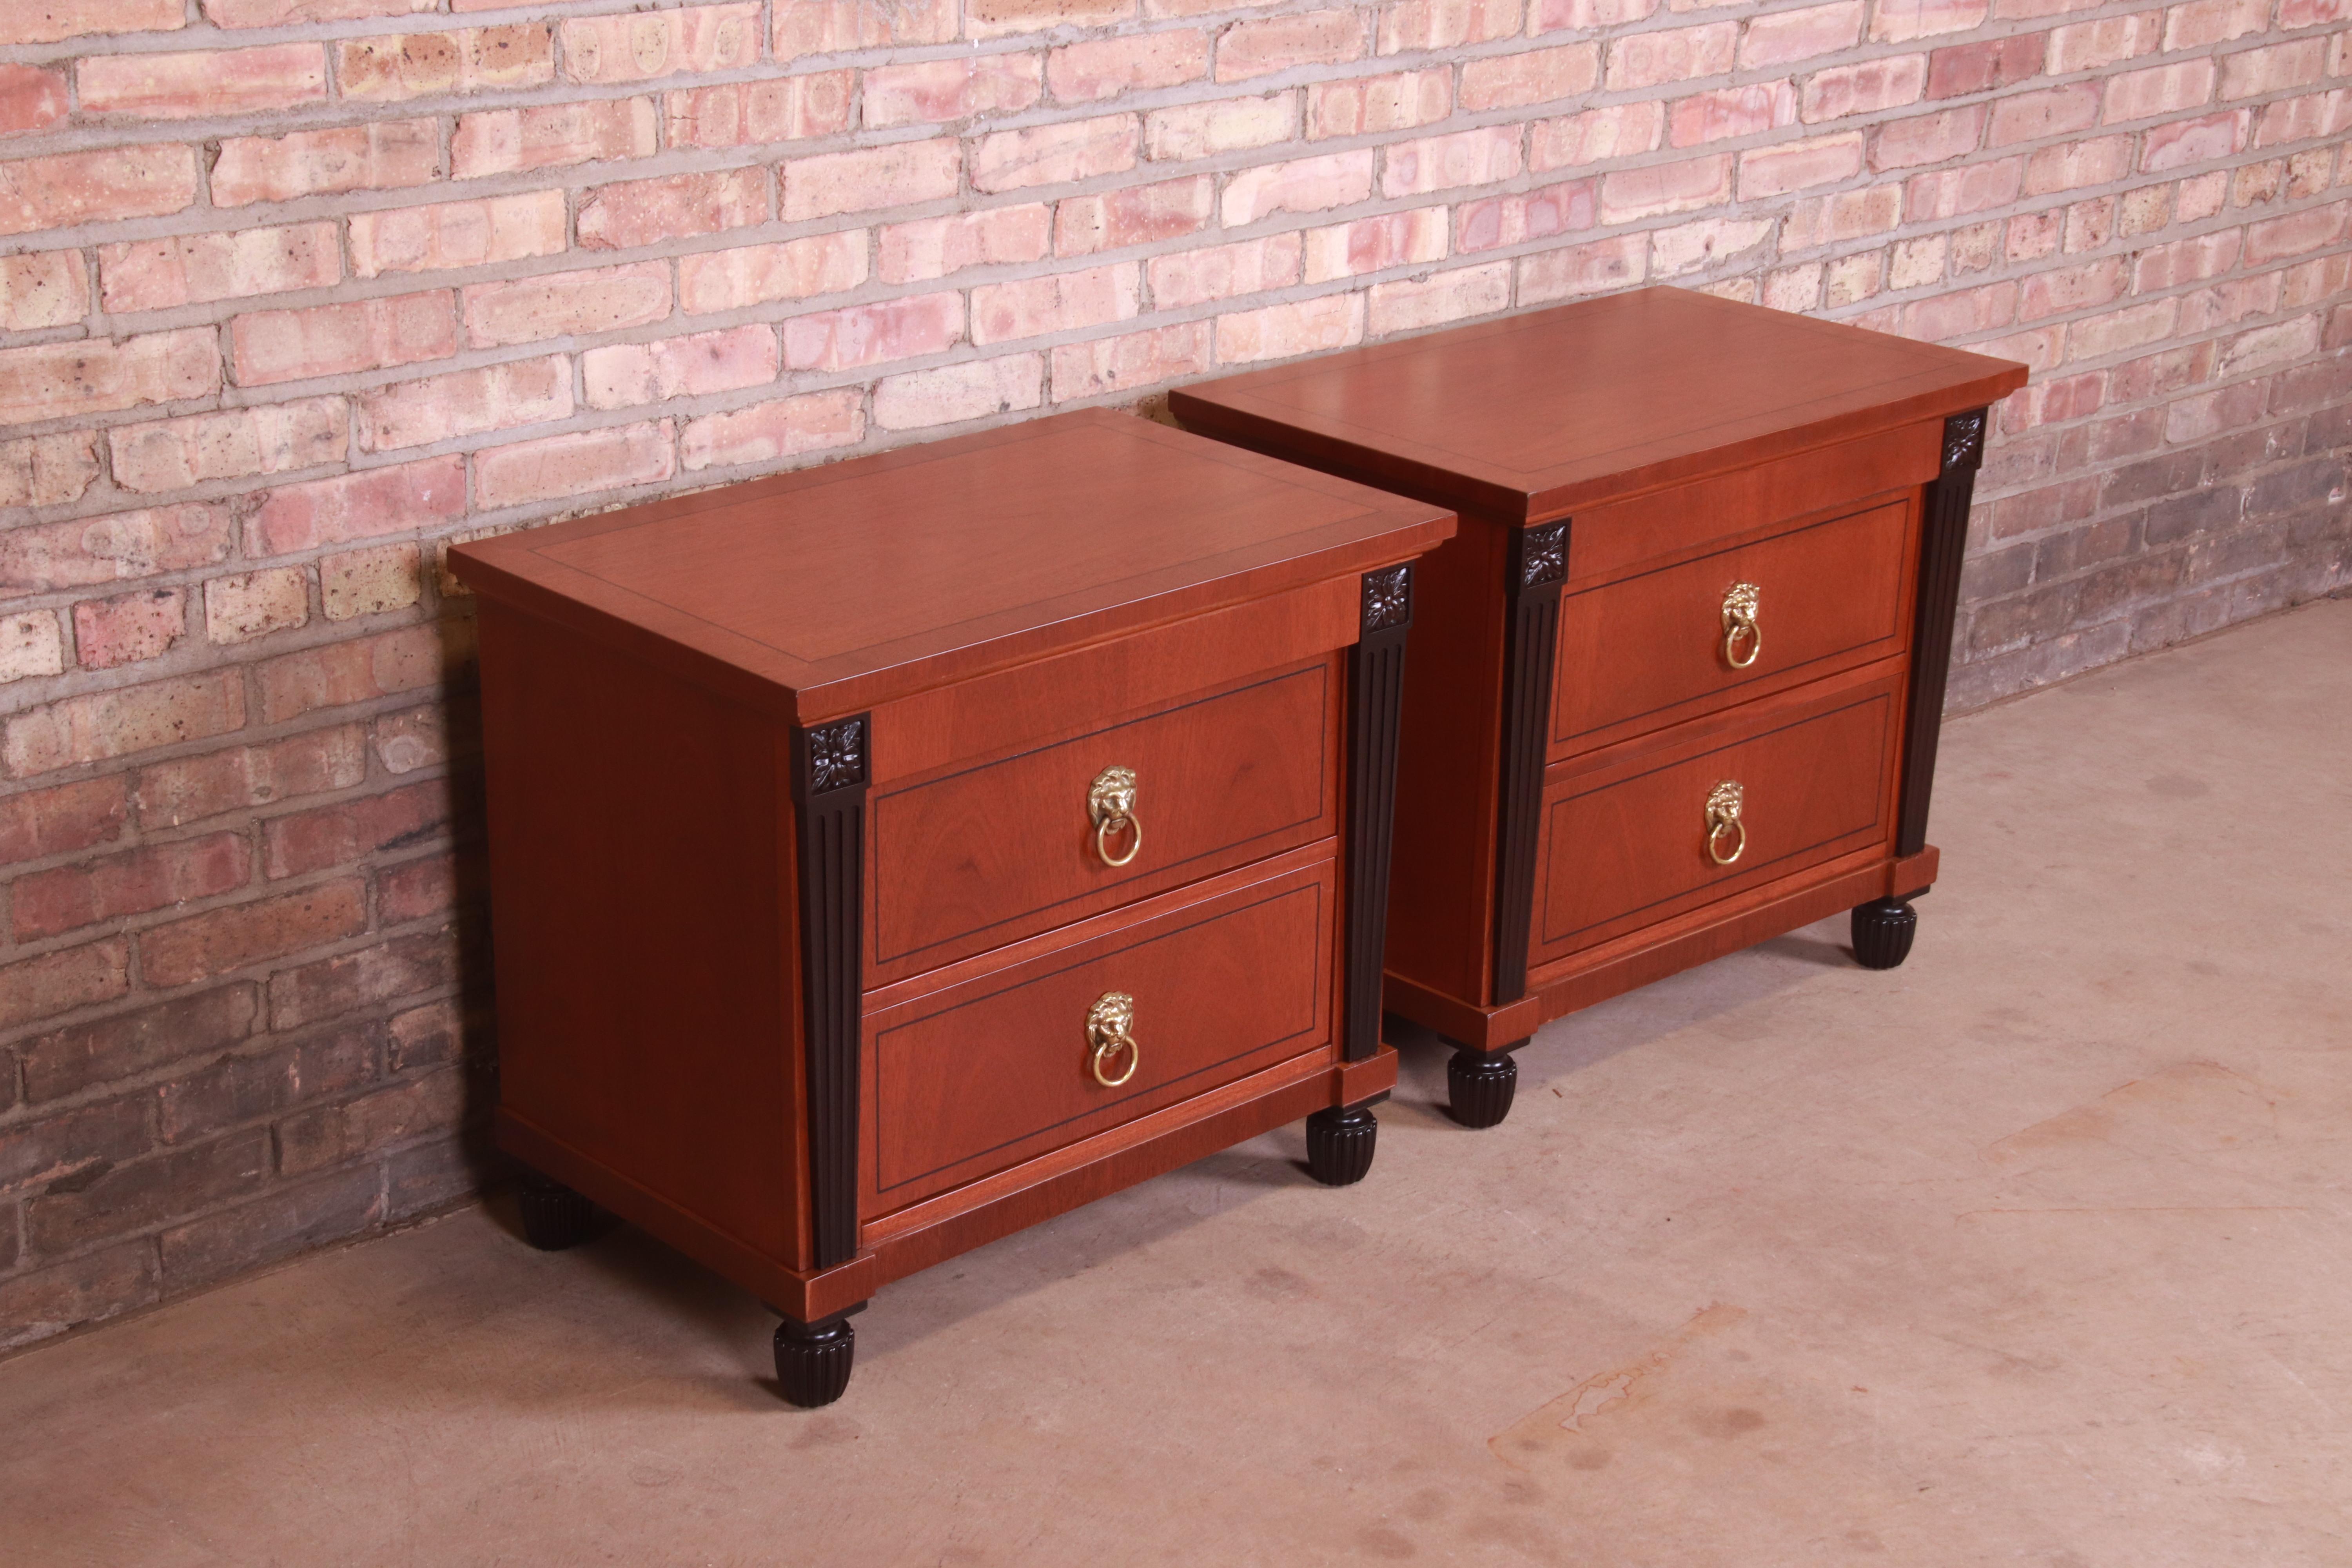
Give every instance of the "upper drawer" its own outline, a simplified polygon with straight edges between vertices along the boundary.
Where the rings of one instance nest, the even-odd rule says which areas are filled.
[[[1004,962],[991,958],[899,988],[904,1001],[883,997],[865,1019],[863,1215],[872,1218],[1330,1045],[1337,878],[1333,861],[1288,859],[1279,867],[1253,868],[1097,921],[1065,945],[1041,942]],[[1088,1020],[1099,1004],[1124,1016],[1129,1026],[1113,1034],[1091,1031]]]
[[[1702,720],[1650,742],[1552,768],[1543,795],[1530,965],[1552,962],[1624,933],[1887,840],[1904,674],[1899,665],[1880,665],[1715,720]],[[1737,825],[1711,834],[1710,803],[1719,791],[1737,799]]]
[[[1067,739],[920,777],[877,794],[871,801],[866,985],[884,984],[1335,833],[1339,786],[1340,656],[1330,655]],[[1114,768],[1132,775],[1132,821],[1100,834],[1089,803],[1098,780]]]
[[[1561,758],[1898,651],[1906,642],[1914,550],[1913,504],[1906,499],[1562,597],[1549,754]]]

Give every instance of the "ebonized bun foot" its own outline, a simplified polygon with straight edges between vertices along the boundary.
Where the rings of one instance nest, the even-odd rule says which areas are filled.
[[[519,1203],[525,1238],[531,1247],[543,1251],[563,1250],[586,1239],[594,1226],[596,1215],[593,1205],[579,1193],[536,1173],[524,1173]]]
[[[1311,1113],[1307,1121],[1309,1173],[1319,1183],[1336,1187],[1360,1181],[1368,1173],[1375,1152],[1378,1129],[1377,1120],[1369,1110],[1331,1108]]]
[[[1459,1047],[1447,1064],[1451,1114],[1460,1124],[1475,1129],[1490,1128],[1502,1122],[1509,1112],[1515,1097],[1517,1065],[1510,1053],[1487,1054]]]
[[[1881,899],[1855,906],[1851,912],[1852,946],[1859,964],[1872,970],[1887,970],[1901,965],[1912,949],[1916,925],[1916,912],[1909,903],[1895,899]]]
[[[852,1324],[840,1319],[814,1328],[787,1320],[778,1325],[774,1337],[774,1360],[782,1395],[788,1403],[806,1409],[832,1404],[842,1396],[849,1382],[854,1359],[855,1335]]]

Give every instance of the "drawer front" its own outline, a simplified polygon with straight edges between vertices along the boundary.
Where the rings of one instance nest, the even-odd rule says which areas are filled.
[[[1106,929],[1026,958],[933,986],[929,977],[913,984],[922,995],[880,1006],[866,1017],[866,1168],[862,1209],[870,1219],[1307,1053],[1331,1050],[1336,875],[1328,849],[1322,858],[1267,876],[1247,871],[1095,923]],[[1133,1054],[1116,1047],[1098,1058],[1087,1025],[1090,1009],[1112,994],[1131,998]]]
[[[1570,755],[1900,651],[1907,640],[1915,509],[1907,499],[1782,533],[1769,539],[1565,595],[1561,604],[1550,755]],[[1743,612],[1752,619],[1753,630],[1727,631]]]
[[[871,869],[866,984],[887,984],[1330,835],[1336,830],[1339,706],[1337,656],[1330,656],[1071,739],[952,770],[877,794],[870,804]],[[1116,767],[1134,775],[1133,822],[1099,836],[1088,801],[1097,780]]]
[[[1545,793],[1529,963],[1541,963],[1857,850],[1887,845],[1892,830],[1892,790],[1900,719],[1901,666],[1895,664],[1801,694],[1801,701],[1775,700],[1726,721],[1700,721],[1605,767],[1556,769]],[[1710,854],[1709,800],[1725,784],[1738,785],[1738,830],[1719,829],[1712,838],[1722,865]]]

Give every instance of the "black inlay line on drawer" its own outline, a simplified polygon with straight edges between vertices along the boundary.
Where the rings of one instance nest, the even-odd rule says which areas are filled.
[[[1874,704],[1891,707],[1891,697],[1881,693],[1767,731],[1598,786],[1561,796],[1549,805],[1547,829],[1552,829],[1551,818],[1576,801],[1612,791],[1643,778],[1667,772],[1792,731],[1801,729]],[[1874,811],[1870,824],[1849,827],[1769,859],[1755,862],[1711,887],[1728,891],[1753,879],[1753,873],[1813,852],[1857,834],[1883,830],[1885,821],[1884,778],[1885,739],[1882,729],[1881,763],[1871,777]],[[1556,933],[1548,924],[1542,940],[1547,946],[1658,907],[1703,893],[1717,896],[1708,886],[1688,889],[1614,912],[1598,921]],[[1557,834],[1549,834],[1549,842],[1558,843]]]
[[[1318,715],[1315,739],[1318,764],[1314,793],[1314,813],[1267,829],[1250,837],[1221,844],[1191,856],[1107,879],[1097,887],[1060,899],[1034,905],[1002,918],[896,952],[876,955],[877,964],[895,963],[1076,903],[1150,876],[1187,866],[1288,834],[1324,817],[1329,763],[1328,664],[1320,660],[1313,666],[1148,712],[1076,736],[1044,744],[875,795],[872,804],[876,833],[881,833],[881,807],[889,801],[1034,755],[1084,743],[1118,731],[1290,680],[1313,678],[1323,689],[1316,704]],[[886,884],[873,889],[871,924],[878,949],[883,900],[888,894],[908,889],[920,897],[920,888],[904,889]]]
[[[1317,1004],[1314,1008],[1324,1027],[1311,1022],[1307,1028],[1255,1044],[1174,1079],[1107,1100],[1076,1115],[1028,1129],[1016,1136],[887,1184],[879,1183],[885,1129],[878,1107],[887,1100],[882,1089],[884,1060],[880,1048],[884,1037],[912,1026],[1174,938],[1242,913],[1298,897],[1312,896],[1316,903],[1313,922],[1317,936],[1313,964],[1305,972],[1311,989],[1322,985],[1328,963],[1323,940],[1327,923],[1322,907],[1323,884],[1318,881],[1225,909],[1154,936],[1003,985],[981,996],[968,997],[877,1032],[874,1039],[877,1107],[876,1157],[878,1193],[887,1193],[1096,1116],[1103,1111],[1190,1081],[1242,1058],[1316,1034],[1330,1035],[1328,1008]],[[1077,1020],[1073,1020],[1073,1047],[1078,1041]]]

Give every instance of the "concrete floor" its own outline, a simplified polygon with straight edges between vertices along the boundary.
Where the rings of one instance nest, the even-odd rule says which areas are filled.
[[[859,1321],[859,1367],[845,1401],[814,1414],[782,1408],[767,1390],[770,1320],[756,1302],[629,1231],[560,1257],[528,1251],[498,1206],[298,1265],[0,1363],[0,1558],[11,1563],[1285,1563],[1371,1561],[1604,1564],[2345,1564],[2352,1562],[2352,601],[2315,605],[1959,721],[1948,729],[1934,827],[1947,868],[1904,970],[1861,972],[1827,923],[1553,1026],[1524,1057],[1517,1110],[1500,1130],[1473,1134],[1443,1117],[1443,1055],[1415,1047],[1367,1183],[1328,1192],[1304,1178],[1290,1129],[887,1289]]]

